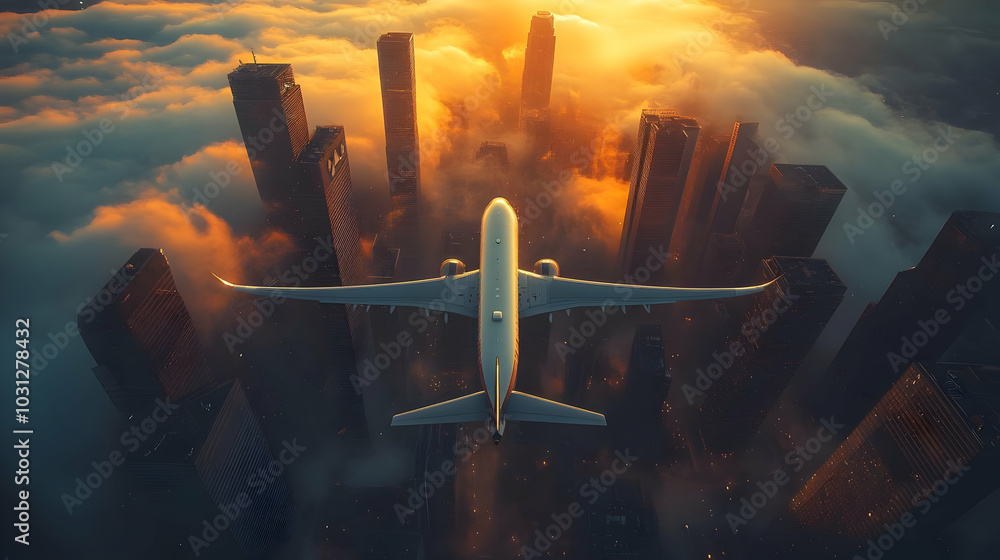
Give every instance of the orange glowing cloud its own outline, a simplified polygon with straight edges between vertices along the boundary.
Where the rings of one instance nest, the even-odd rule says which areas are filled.
[[[261,239],[234,236],[229,225],[203,207],[194,207],[184,210],[161,193],[147,190],[145,197],[119,205],[98,207],[90,223],[68,234],[54,232],[50,235],[63,244],[98,243],[131,248],[148,247],[162,248],[169,261],[178,288],[184,297],[193,319],[203,332],[211,329],[213,320],[228,303],[229,292],[221,288],[212,273],[236,282],[244,280],[244,262],[271,262],[278,254],[292,248],[286,236],[273,232],[266,233]]]

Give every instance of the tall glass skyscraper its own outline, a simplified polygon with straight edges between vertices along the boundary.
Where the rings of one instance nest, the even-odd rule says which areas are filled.
[[[268,223],[295,237],[308,239],[314,234],[304,230],[301,217],[296,214],[301,205],[296,204],[294,191],[295,177],[294,162],[309,140],[309,131],[300,86],[295,83],[291,64],[278,64],[250,63],[241,65],[228,75],[235,109],[255,179]]]
[[[544,111],[549,107],[554,61],[555,38],[554,31],[554,20],[552,14],[547,11],[539,11],[532,17],[525,54],[525,62],[522,78],[521,101],[521,110],[522,120],[530,111]]]
[[[629,195],[623,226],[617,266],[623,275],[631,275],[639,266],[643,266],[651,250],[658,250],[662,245],[664,252],[669,247],[700,127],[694,118],[678,116],[674,110],[656,110],[646,109],[642,111],[634,153]]]
[[[415,231],[418,224],[420,197],[420,163],[419,142],[416,112],[416,98],[414,44],[412,33],[393,32],[381,35],[377,42],[377,49],[386,141],[387,177],[390,189],[391,209],[390,225],[399,234]]]

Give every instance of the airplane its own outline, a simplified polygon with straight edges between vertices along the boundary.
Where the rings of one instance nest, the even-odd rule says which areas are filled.
[[[488,421],[494,443],[499,445],[507,420],[607,426],[604,415],[514,390],[519,354],[519,318],[548,314],[551,322],[553,312],[581,307],[645,306],[685,301],[734,297],[761,292],[774,282],[755,286],[734,288],[685,288],[640,286],[579,280],[560,277],[558,264],[549,258],[536,261],[533,272],[518,269],[518,218],[505,198],[495,198],[486,206],[481,223],[481,260],[479,270],[465,271],[465,264],[456,259],[445,260],[441,265],[439,278],[384,284],[336,287],[273,287],[236,285],[216,276],[223,283],[237,291],[263,296],[280,297],[341,304],[390,306],[390,312],[399,306],[433,309],[450,313],[478,319],[480,375],[484,390],[455,399],[394,415],[391,426]]]

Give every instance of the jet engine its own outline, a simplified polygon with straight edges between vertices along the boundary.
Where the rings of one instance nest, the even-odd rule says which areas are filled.
[[[466,266],[461,260],[455,259],[448,259],[443,261],[440,268],[440,272],[441,276],[453,276],[463,274],[466,272]]]
[[[553,277],[559,276],[559,267],[557,261],[550,259],[540,259],[534,265],[534,273],[542,276]]]

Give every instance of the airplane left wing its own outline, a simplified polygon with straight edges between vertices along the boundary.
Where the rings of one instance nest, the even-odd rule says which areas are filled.
[[[415,307],[453,313],[474,318],[478,316],[479,270],[463,274],[423,280],[384,284],[338,287],[277,287],[236,285],[216,276],[222,282],[236,291],[265,296],[359,305],[379,305]]]
[[[578,307],[607,307],[672,303],[682,301],[735,297],[763,291],[770,283],[756,286],[733,288],[685,288],[644,286],[587,281],[534,274],[523,270],[518,270],[518,278],[520,299],[519,316],[525,317]]]

